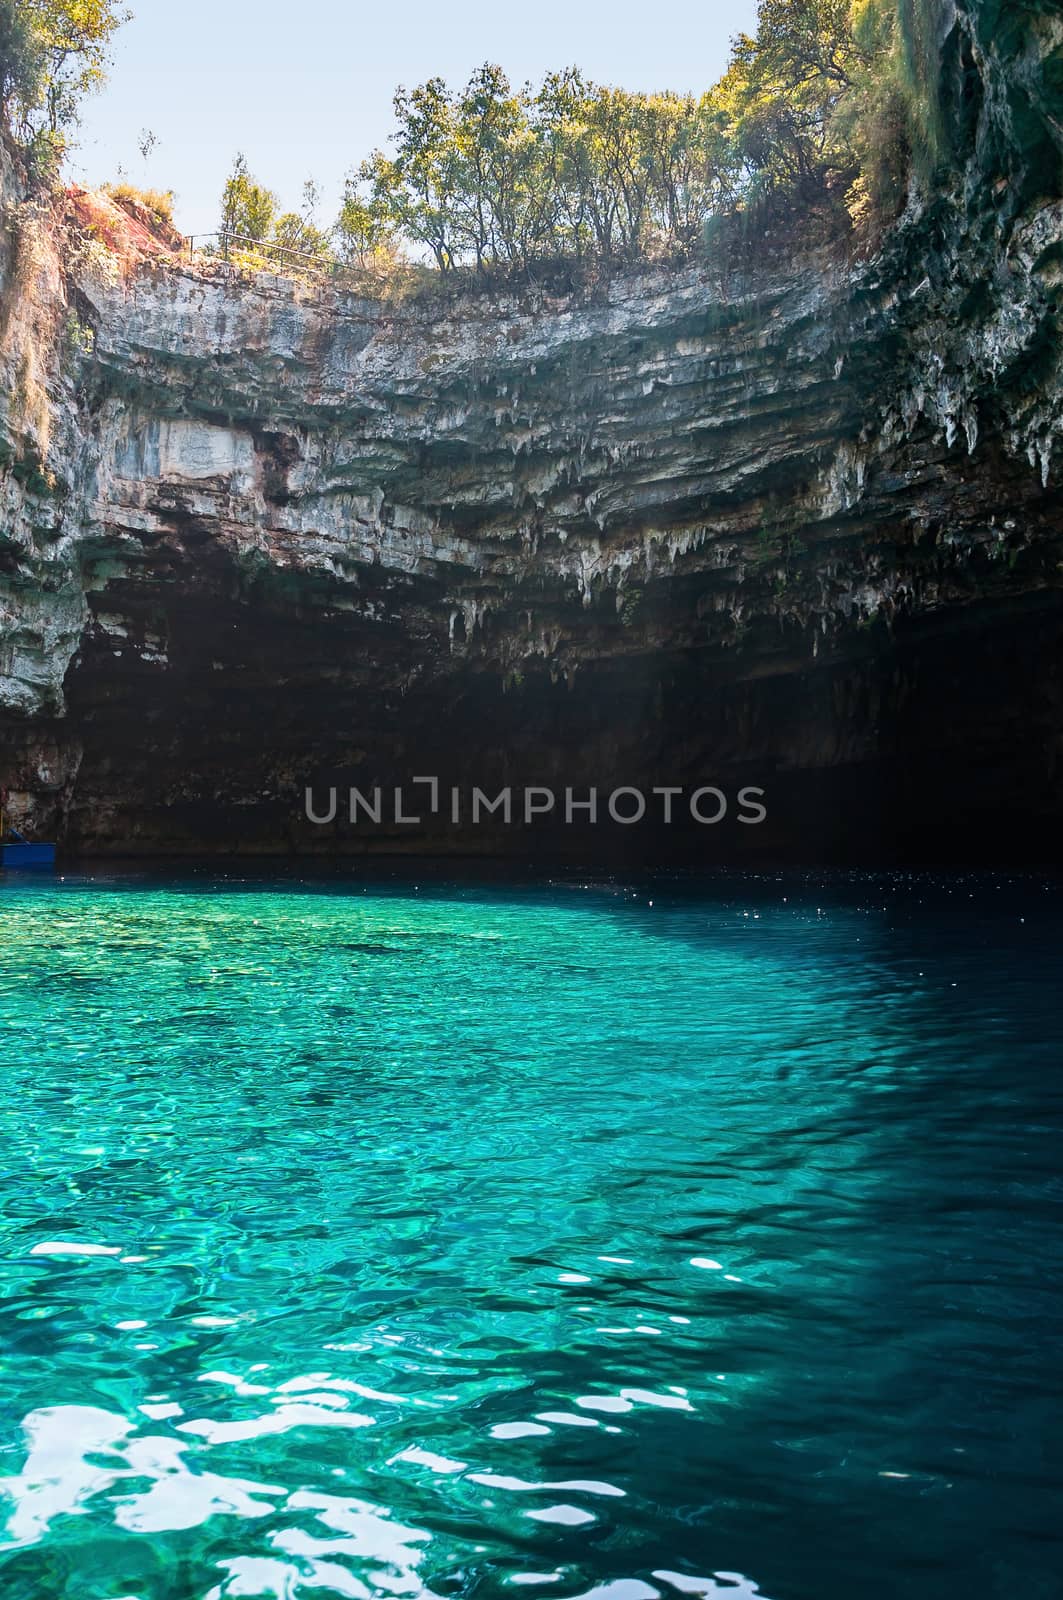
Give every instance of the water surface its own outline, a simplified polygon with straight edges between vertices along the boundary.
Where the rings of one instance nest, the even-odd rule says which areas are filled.
[[[1030,879],[734,879],[715,884],[484,886],[95,879],[0,881],[0,1042],[3,1151],[0,1330],[0,1591],[6,1600],[137,1600],[537,1594],[635,1600],[691,1594],[790,1600],[1058,1596],[1063,1560],[1058,1497],[1060,1282],[1060,914],[1055,886]]]

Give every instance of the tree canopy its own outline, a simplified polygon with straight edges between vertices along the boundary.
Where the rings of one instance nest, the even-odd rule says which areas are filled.
[[[103,84],[110,38],[128,15],[114,0],[0,0],[0,116],[9,132],[23,148],[53,162],[62,152],[65,131],[76,119],[81,98]]]
[[[308,183],[300,210],[282,212],[274,192],[254,179],[239,155],[222,195],[221,228],[244,242],[309,260],[371,267],[409,252],[440,269],[517,272],[555,261],[621,262],[694,253],[714,219],[737,214],[767,218],[826,203],[861,225],[881,223],[902,201],[913,165],[928,161],[941,134],[919,44],[933,0],[760,0],[755,33],[736,37],[727,71],[702,93],[634,93],[593,82],[575,67],[549,74],[537,85],[513,86],[499,66],[487,62],[456,90],[437,77],[394,96],[395,128],[388,151],[376,150],[350,173],[338,221],[327,233],[316,222],[318,191]],[[116,0],[0,0],[0,115],[7,130],[44,170],[53,170],[83,96],[102,83],[110,39],[127,14]]]
[[[591,82],[576,67],[548,75],[538,86],[513,87],[500,67],[487,63],[458,91],[438,77],[394,97],[396,127],[390,152],[378,150],[352,172],[334,237],[340,258],[361,264],[390,241],[426,253],[444,273],[460,266],[518,268],[557,258],[628,261],[649,256],[690,254],[701,242],[710,219],[731,213],[777,214],[789,207],[831,201],[857,221],[889,216],[903,199],[911,160],[915,89],[901,47],[896,0],[760,0],[756,32],[735,39],[728,70],[702,94],[638,94]]]

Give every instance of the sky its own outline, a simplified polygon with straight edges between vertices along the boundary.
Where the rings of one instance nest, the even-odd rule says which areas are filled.
[[[122,176],[137,186],[175,190],[177,226],[187,234],[217,229],[220,193],[236,152],[244,152],[254,176],[277,193],[284,209],[299,209],[304,181],[313,176],[323,193],[319,223],[330,225],[338,211],[344,176],[375,148],[388,148],[394,90],[439,75],[457,87],[486,59],[500,64],[515,85],[568,65],[577,65],[592,79],[634,90],[704,90],[724,71],[732,36],[752,28],[757,0],[611,0],[474,0],[470,3],[374,0],[128,0],[134,16],[115,37],[110,82],[86,104],[69,171],[73,180],[93,186]],[[159,141],[145,161],[138,146],[145,130]]]

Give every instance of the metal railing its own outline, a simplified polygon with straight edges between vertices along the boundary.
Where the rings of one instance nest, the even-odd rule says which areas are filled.
[[[344,263],[231,231],[220,230],[206,234],[186,236],[189,260],[193,260],[198,250],[216,240],[216,247],[203,252],[211,259],[231,262],[235,254],[239,266],[241,257],[257,257],[267,262],[274,261],[281,270],[286,267],[304,276],[345,287],[372,296],[379,293],[382,286],[395,280],[396,271]],[[411,265],[408,269],[412,277],[416,277],[418,269]]]
[[[212,233],[188,236],[187,241],[190,258],[195,255],[198,241],[218,240],[221,248],[217,253],[225,260],[230,260],[234,246],[241,252],[299,262],[306,268],[328,275],[334,272],[347,270],[342,264],[327,261],[316,255],[225,230],[219,230]]]
[[[475,284],[476,280],[471,268],[444,274],[424,263],[401,261],[385,268],[347,263],[300,251],[268,241],[259,240],[233,231],[218,230],[210,233],[184,236],[190,262],[194,259],[199,247],[212,241],[218,241],[218,249],[207,252],[209,259],[231,263],[236,254],[238,265],[249,265],[239,257],[253,257],[277,261],[278,265],[293,264],[300,273],[348,289],[367,298],[376,299],[385,291],[403,283],[415,289],[426,282],[426,272],[440,288],[445,286],[453,292]]]

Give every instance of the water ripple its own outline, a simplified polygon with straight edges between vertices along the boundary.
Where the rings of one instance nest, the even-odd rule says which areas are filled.
[[[479,890],[76,881],[0,887],[0,1124],[7,1161],[0,1189],[0,1420],[3,1600],[212,1600],[393,1595],[490,1600],[514,1586],[579,1600],[650,1600],[680,1595],[789,1600],[1050,1596],[1061,1555],[1045,1421],[1060,1393],[1053,1344],[1063,1326],[1059,1278],[1060,917],[1038,881],[855,879],[827,887],[750,878],[701,894],[657,884],[652,908],[625,885]]]

